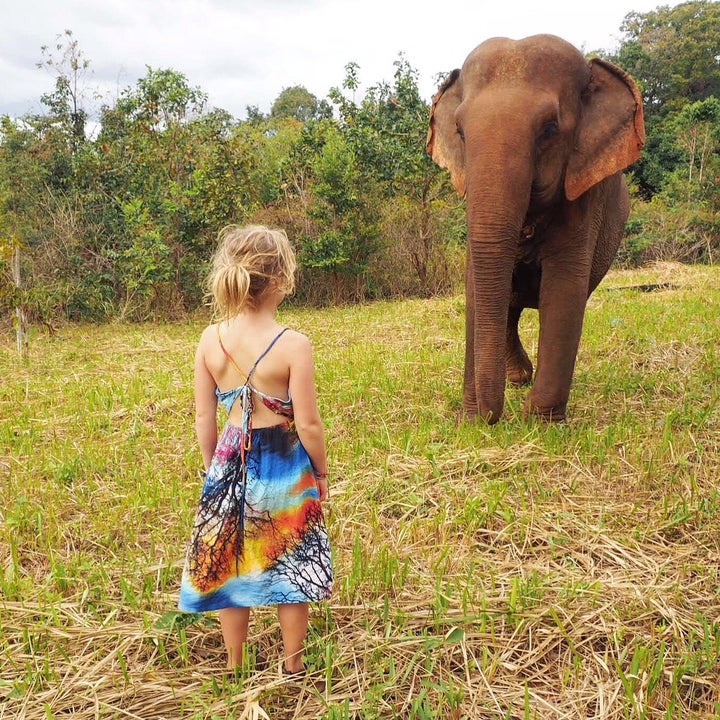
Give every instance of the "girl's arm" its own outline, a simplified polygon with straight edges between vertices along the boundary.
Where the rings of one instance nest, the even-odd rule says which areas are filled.
[[[195,427],[205,470],[208,470],[217,442],[217,398],[215,392],[216,384],[205,363],[203,349],[203,335],[196,351],[194,367]]]
[[[309,340],[304,335],[297,335],[292,351],[290,370],[289,388],[293,403],[294,418],[298,436],[309,456],[316,474],[321,502],[328,497],[327,464],[324,428],[318,409],[312,348]]]

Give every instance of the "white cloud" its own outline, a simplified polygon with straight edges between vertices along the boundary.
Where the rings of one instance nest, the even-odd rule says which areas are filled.
[[[145,67],[168,68],[184,73],[192,86],[198,86],[209,95],[210,103],[242,118],[246,105],[257,105],[265,112],[283,88],[300,84],[321,98],[343,81],[347,62],[360,64],[360,78],[364,86],[392,80],[394,62],[401,51],[419,73],[421,90],[428,100],[435,89],[435,75],[459,67],[473,46],[497,34],[518,38],[541,32],[557,34],[584,50],[615,48],[622,19],[630,11],[645,12],[659,6],[650,0],[611,0],[583,5],[582,11],[569,12],[566,0],[515,0],[511,3],[470,0],[431,4],[408,0],[107,0],[29,0],[8,4],[0,28],[0,113],[18,114],[40,110],[39,96],[53,88],[54,76],[34,66],[41,58],[41,45],[53,46],[56,36],[69,28],[92,67],[88,85],[96,85],[109,100],[146,73]]]

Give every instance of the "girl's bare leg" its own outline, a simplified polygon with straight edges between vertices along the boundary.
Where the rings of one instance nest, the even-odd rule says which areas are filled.
[[[296,672],[303,669],[302,651],[307,632],[309,616],[309,607],[308,603],[278,604],[278,617],[280,625],[284,649],[284,669],[290,672]]]
[[[227,652],[227,669],[233,669],[242,664],[242,658],[243,646],[247,640],[247,636],[250,612],[250,608],[246,607],[233,607],[219,610],[218,614],[223,638]]]

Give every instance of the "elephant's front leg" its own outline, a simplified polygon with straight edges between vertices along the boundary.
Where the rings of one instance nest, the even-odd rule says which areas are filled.
[[[581,261],[570,265],[566,263],[558,264],[551,262],[544,264],[539,299],[539,316],[540,330],[537,368],[535,382],[525,402],[525,415],[538,415],[550,421],[564,421],[581,334],[588,291],[589,263]]]

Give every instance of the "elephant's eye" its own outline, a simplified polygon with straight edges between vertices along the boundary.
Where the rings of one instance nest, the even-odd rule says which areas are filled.
[[[552,120],[545,123],[542,127],[540,135],[540,140],[547,140],[553,137],[558,133],[559,129],[557,121]]]
[[[456,131],[457,133],[460,137],[463,142],[465,140],[465,136],[463,131],[461,127],[458,124],[456,127]]]

